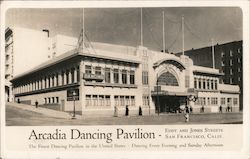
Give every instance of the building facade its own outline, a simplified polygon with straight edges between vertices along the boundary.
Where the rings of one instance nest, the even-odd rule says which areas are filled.
[[[220,82],[222,83],[234,85],[239,85],[240,89],[240,110],[244,109],[243,108],[243,68],[242,61],[243,53],[242,44],[242,40],[240,41],[235,41],[223,44],[218,44],[214,46],[215,68],[220,70],[219,71],[224,74],[222,77]],[[185,55],[189,56],[193,61],[195,65],[213,68],[212,52],[212,48],[213,47],[210,46],[206,47],[197,49],[193,49],[185,51]],[[179,56],[183,53],[177,53],[178,57]]]
[[[187,105],[192,108],[194,113],[207,112],[218,112],[220,105],[224,111],[229,110],[235,112],[239,111],[239,87],[235,85],[220,84],[219,80],[223,74],[217,69],[208,68],[194,65],[192,60],[187,56],[183,56],[179,57],[171,54],[153,51],[141,46],[135,48],[123,46],[110,45],[112,51],[101,49],[86,48],[81,51],[73,50],[50,60],[42,64],[27,72],[15,77],[11,82],[13,83],[15,100],[17,102],[35,105],[36,100],[40,107],[44,107],[64,111],[71,112],[75,109],[77,113],[86,116],[113,116],[115,112],[120,116],[125,115],[125,111],[126,105],[129,109],[129,115],[138,115],[140,106],[144,115],[151,115],[156,113],[175,112],[179,112]]]
[[[12,101],[13,97],[12,94],[12,85],[10,81],[13,77],[18,75],[38,65],[64,53],[75,48],[77,44],[77,39],[75,38],[62,35],[57,35],[53,37],[49,37],[49,30],[44,30],[42,31],[24,28],[14,27],[8,28],[5,31],[5,101]]]

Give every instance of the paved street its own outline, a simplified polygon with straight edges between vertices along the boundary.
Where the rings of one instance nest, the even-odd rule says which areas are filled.
[[[80,119],[60,118],[53,117],[49,116],[36,112],[18,108],[8,105],[6,107],[6,126],[38,126],[61,125],[157,125],[190,124],[238,124],[242,123],[242,113],[225,113],[221,114],[217,113],[211,114],[190,114],[190,122],[185,123],[185,119],[183,114],[161,114],[160,116],[156,115],[152,116],[148,116],[114,117],[89,117]]]

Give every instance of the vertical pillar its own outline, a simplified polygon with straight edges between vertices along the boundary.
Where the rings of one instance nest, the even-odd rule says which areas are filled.
[[[47,75],[46,80],[46,88],[49,88],[49,77]]]
[[[75,67],[74,70],[74,81],[72,82],[77,83],[77,67]]]
[[[114,72],[112,67],[110,70],[110,83],[114,83]]]
[[[55,75],[54,78],[54,86],[55,86],[59,85],[57,83],[57,75]]]
[[[129,86],[130,82],[130,71],[127,71],[127,83]]]
[[[71,70],[69,70],[68,75],[68,84],[71,84],[72,82],[72,75]]]
[[[45,87],[45,80],[46,79],[42,78],[42,89],[46,88]]]
[[[64,83],[62,84],[66,85],[67,83],[67,79],[66,70],[63,75],[64,81]]]
[[[58,74],[58,86],[61,86],[62,84],[62,75],[60,71]]]
[[[119,69],[118,71],[119,75],[119,84],[122,84],[122,70]]]

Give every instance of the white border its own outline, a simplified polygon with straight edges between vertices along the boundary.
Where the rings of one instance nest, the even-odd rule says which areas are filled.
[[[4,154],[5,150],[4,144],[5,142],[5,116],[4,87],[5,80],[4,77],[4,70],[5,56],[4,51],[5,41],[4,37],[5,31],[5,24],[4,26],[5,18],[5,13],[8,8],[83,8],[115,8],[119,7],[123,8],[130,7],[177,7],[214,7],[218,6],[225,7],[240,7],[243,12],[243,81],[244,94],[243,98],[244,102],[243,103],[244,107],[243,116],[243,150],[236,152],[229,152],[225,151],[221,152],[211,152],[207,151],[203,152],[201,151],[197,152],[193,151],[193,152],[188,151],[182,152],[166,152],[158,151],[154,153],[149,151],[141,152],[133,152],[127,153],[126,151],[102,152],[84,152],[84,157],[91,158],[152,158],[164,158],[168,157],[175,158],[241,158],[249,158],[249,140],[249,132],[250,128],[249,126],[250,114],[249,116],[250,110],[249,105],[250,101],[249,94],[249,74],[250,76],[249,67],[249,6],[249,1],[83,1],[39,1],[6,1],[0,3],[1,7],[1,36],[0,40],[1,44],[1,56],[0,60],[1,68],[1,77],[0,81],[1,85],[1,89],[0,93],[1,99],[1,105],[0,109],[1,113],[1,152],[0,154]],[[12,154],[8,154],[9,157],[14,158],[19,158],[22,156],[26,158],[35,154],[32,152],[17,152]],[[60,153],[60,159],[63,155],[66,158],[70,158],[82,156],[82,153],[72,152],[74,153]],[[56,153],[42,153],[38,155],[42,158],[50,156],[50,158],[54,158],[59,157]],[[236,138],[233,135],[232,138]]]

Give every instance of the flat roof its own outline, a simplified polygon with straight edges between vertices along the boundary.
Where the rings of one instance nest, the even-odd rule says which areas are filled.
[[[80,52],[75,49],[61,55],[51,59],[35,67],[30,70],[18,75],[14,77],[11,81],[13,81],[36,72],[52,66],[59,63],[77,56],[88,57],[92,57],[96,58],[112,60],[124,62],[131,63],[133,63],[137,64],[142,63],[141,62],[137,60],[127,59],[120,58],[116,57],[107,56],[103,55],[84,52]]]

